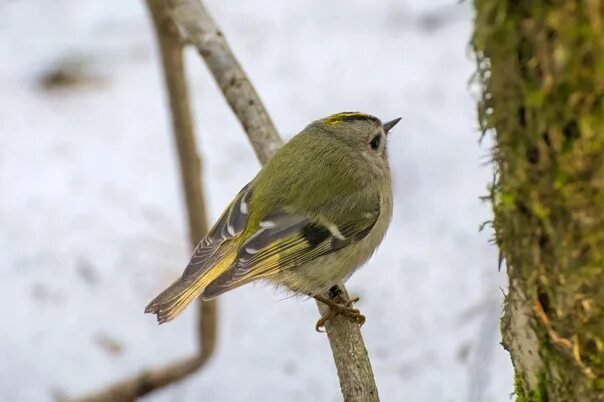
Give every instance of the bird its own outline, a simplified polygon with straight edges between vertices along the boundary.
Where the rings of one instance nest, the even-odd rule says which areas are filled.
[[[366,318],[350,305],[358,299],[334,302],[339,292],[338,284],[345,281],[370,258],[386,234],[393,213],[393,200],[387,141],[390,131],[402,118],[383,123],[375,115],[359,112],[341,112],[312,122],[279,149],[253,179],[240,190],[205,237],[199,242],[181,276],[148,304],[144,312],[154,314],[160,324],[173,320],[197,297],[208,300],[246,284],[259,280],[285,288],[294,294],[312,297],[330,306],[330,312],[318,321],[316,327],[318,331],[333,314],[345,314],[362,325]],[[331,297],[322,296],[326,291]]]

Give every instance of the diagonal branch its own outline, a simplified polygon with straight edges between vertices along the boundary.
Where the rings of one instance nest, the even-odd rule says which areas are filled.
[[[218,84],[229,105],[244,128],[258,158],[263,165],[267,163],[274,151],[280,147],[283,143],[262,102],[230,48],[223,35],[200,1],[178,0],[147,0],[153,2],[168,4],[170,14],[186,41],[197,48]]]
[[[265,165],[272,153],[283,144],[268,114],[251,83],[232,52],[224,36],[207,11],[200,0],[147,0],[168,3],[170,10],[170,14],[185,39],[197,48],[220,87],[227,101],[243,126],[260,162]],[[337,317],[327,323],[326,329],[337,369],[344,400],[370,402],[379,400],[378,394],[368,355],[358,325],[345,317]],[[326,306],[318,302],[319,310],[324,314]],[[340,285],[342,296],[348,297],[344,286]],[[331,297],[327,293],[323,297]]]
[[[170,105],[173,131],[180,164],[181,176],[188,214],[189,234],[191,246],[195,247],[205,234],[208,228],[202,186],[201,166],[196,147],[195,135],[191,113],[183,60],[183,43],[173,22],[167,16],[165,7],[161,3],[149,0],[147,4],[154,24],[163,65],[164,74]],[[214,352],[217,335],[217,306],[215,301],[207,302],[199,301],[198,343],[200,349],[195,356],[175,362],[160,368],[147,370],[133,377],[114,384],[106,389],[74,400],[82,402],[131,402],[157,389],[178,381],[198,370],[204,365]]]

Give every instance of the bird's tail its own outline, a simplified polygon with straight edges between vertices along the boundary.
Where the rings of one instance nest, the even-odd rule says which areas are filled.
[[[180,278],[171,285],[151,301],[145,309],[145,313],[152,313],[156,314],[158,322],[161,324],[169,321],[173,319],[178,315],[201,293],[207,284],[203,276],[198,278]]]
[[[193,300],[199,296],[208,285],[227,269],[231,266],[232,262],[231,253],[226,253],[226,255],[218,255],[215,261],[204,260],[200,266],[196,266],[195,260],[189,263],[185,274],[152,300],[145,309],[145,313],[155,313],[160,324],[170,321],[180,314]]]

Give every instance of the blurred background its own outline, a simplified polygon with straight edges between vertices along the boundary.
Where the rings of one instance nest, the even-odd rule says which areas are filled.
[[[0,274],[3,309],[0,320],[0,401],[50,401],[59,396],[87,393],[145,369],[192,355],[196,348],[196,308],[190,308],[178,320],[160,327],[143,310],[148,301],[180,274],[189,257],[184,206],[154,35],[142,1],[13,0],[0,3]],[[469,45],[473,20],[471,4],[454,0],[324,1],[275,2],[267,0],[233,1],[207,0],[206,5],[220,25],[284,137],[290,138],[312,120],[340,111],[365,111],[387,120],[403,115],[389,143],[394,178],[395,210],[390,232],[374,258],[348,282],[349,292],[362,298],[358,306],[368,318],[363,330],[382,401],[509,401],[513,376],[509,358],[499,344],[499,319],[506,274],[497,270],[497,249],[489,244],[490,231],[479,232],[479,225],[490,217],[490,208],[479,200],[492,177],[488,139],[480,144],[471,79],[475,66]],[[219,346],[208,366],[184,382],[152,394],[147,401],[337,401],[342,399],[327,339],[313,330],[318,314],[315,302],[289,297],[261,285],[243,287],[220,298]],[[187,59],[211,222],[259,168],[249,143],[198,55],[191,49]]]

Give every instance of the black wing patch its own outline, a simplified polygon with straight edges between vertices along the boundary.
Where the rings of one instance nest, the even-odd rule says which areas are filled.
[[[320,225],[312,224],[307,224],[302,231],[302,235],[307,242],[308,242],[310,246],[316,246],[328,238],[331,234],[329,230],[325,227]]]

